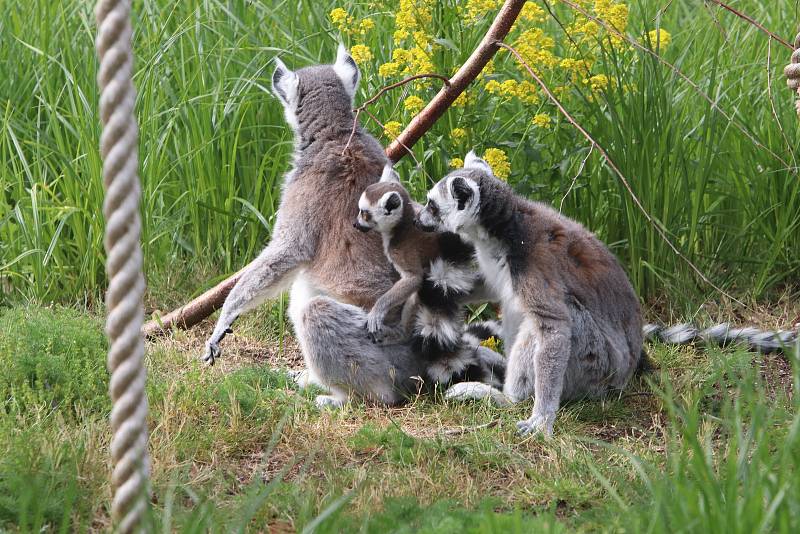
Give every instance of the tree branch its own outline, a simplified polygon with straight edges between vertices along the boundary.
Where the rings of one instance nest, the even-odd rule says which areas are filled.
[[[497,43],[503,40],[511,29],[525,3],[525,0],[506,0],[486,34],[469,58],[449,81],[449,85],[445,86],[386,149],[386,153],[390,160],[395,163],[410,152],[411,147],[424,135],[480,73],[499,48]],[[183,306],[155,320],[147,321],[142,330],[144,335],[150,337],[162,334],[173,328],[187,329],[195,325],[220,308],[241,275],[249,266],[245,268]]]

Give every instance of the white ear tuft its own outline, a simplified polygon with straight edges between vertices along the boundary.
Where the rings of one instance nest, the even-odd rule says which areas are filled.
[[[333,68],[335,72],[344,85],[346,91],[352,98],[356,91],[360,78],[360,72],[356,63],[350,55],[342,43],[338,45],[336,61]]]
[[[395,182],[400,183],[400,179],[399,174],[395,171],[390,162],[384,166],[383,171],[381,177],[379,181],[382,182]]]
[[[275,57],[275,61],[276,67],[272,77],[272,83],[273,91],[277,97],[281,100],[283,104],[293,110],[297,104],[299,80],[297,76],[293,71],[289,70],[283,62],[279,58]]]
[[[492,175],[492,170],[489,164],[484,160],[478,157],[473,150],[468,153],[465,157],[464,162],[464,168],[472,168],[482,170]]]

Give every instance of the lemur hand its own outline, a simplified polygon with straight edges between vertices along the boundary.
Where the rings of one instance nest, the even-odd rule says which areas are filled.
[[[367,315],[366,328],[368,332],[368,336],[373,343],[381,343],[383,340],[383,323],[384,315],[373,310]]]
[[[227,334],[232,333],[232,329],[228,328],[218,335],[212,334],[211,338],[207,342],[205,351],[202,357],[203,361],[210,366],[214,366],[215,359],[221,355],[221,350],[218,345]]]

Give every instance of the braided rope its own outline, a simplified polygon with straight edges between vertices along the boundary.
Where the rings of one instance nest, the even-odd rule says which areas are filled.
[[[794,41],[794,47],[795,49],[791,56],[791,63],[784,68],[784,73],[787,78],[787,83],[789,88],[797,92],[798,98],[796,103],[798,116],[800,116],[800,34],[799,32]]]
[[[669,344],[687,344],[695,342],[713,343],[722,346],[737,344],[742,344],[753,350],[763,353],[783,352],[794,343],[800,343],[800,337],[796,331],[783,330],[777,331],[763,331],[753,327],[739,328],[733,328],[727,323],[721,323],[702,330],[688,323],[684,323],[668,327],[664,327],[653,324],[646,324],[643,329],[645,338],[652,341],[659,341]]]
[[[100,112],[103,128],[100,146],[104,162],[103,175],[106,194],[103,210],[107,222],[105,234],[106,264],[109,286],[106,296],[107,312],[106,332],[109,338],[108,366],[111,373],[110,394],[113,404],[111,415],[112,438],[111,453],[113,464],[112,485],[115,491],[112,507],[112,516],[120,533],[143,529],[143,517],[147,504],[147,483],[149,467],[147,444],[144,350],[142,334],[144,278],[142,272],[142,255],[139,243],[141,224],[139,213],[140,186],[137,172],[138,162],[138,130],[134,114],[135,92],[132,81],[132,62],[130,8],[130,0],[99,0],[95,10],[98,27],[96,46],[100,60],[98,83],[101,89]]]

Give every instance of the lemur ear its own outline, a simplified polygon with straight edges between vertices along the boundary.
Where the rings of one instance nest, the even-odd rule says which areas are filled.
[[[390,163],[384,166],[383,171],[381,177],[379,181],[382,182],[393,182],[400,183],[400,179],[399,174],[395,171]]]
[[[351,98],[354,96],[360,79],[360,72],[356,63],[342,43],[338,45],[336,61],[333,68],[335,72],[343,84],[345,89]]]
[[[294,109],[297,103],[299,80],[296,73],[288,69],[284,63],[276,56],[275,61],[276,67],[272,77],[272,87],[275,94],[282,102],[284,106]]]
[[[382,203],[387,215],[402,205],[402,200],[399,194],[395,192],[391,192],[384,195]]]
[[[465,157],[464,162],[464,168],[469,168],[478,169],[492,174],[492,170],[488,163],[484,160],[480,158],[476,155],[474,151],[470,151]]]
[[[458,210],[462,210],[465,208],[466,204],[473,196],[473,191],[467,182],[465,178],[459,176],[453,179],[450,186],[452,196],[457,202],[458,206]]]

